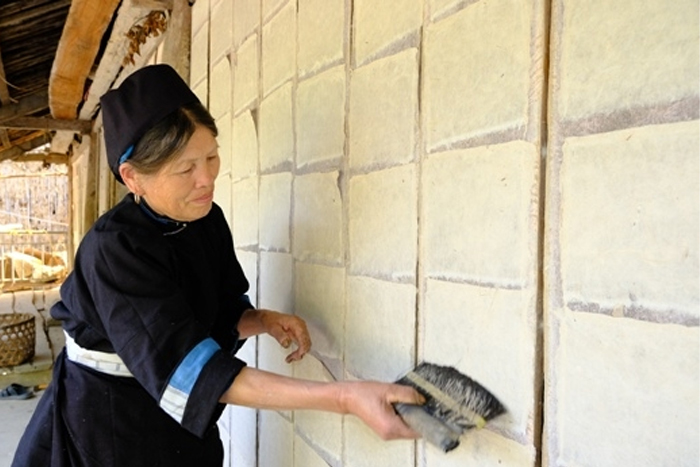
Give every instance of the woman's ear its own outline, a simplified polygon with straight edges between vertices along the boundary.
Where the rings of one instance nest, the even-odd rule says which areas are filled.
[[[138,174],[131,164],[124,162],[119,167],[119,173],[124,183],[129,190],[131,192],[138,195],[142,195],[141,194],[139,179]]]

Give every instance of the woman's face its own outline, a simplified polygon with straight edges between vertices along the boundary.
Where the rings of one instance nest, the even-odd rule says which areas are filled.
[[[216,139],[209,130],[201,126],[197,126],[195,131],[180,155],[175,159],[164,166],[155,174],[147,175],[141,174],[137,175],[140,195],[155,212],[178,221],[193,221],[206,216],[212,207],[215,181],[220,167],[220,161]]]

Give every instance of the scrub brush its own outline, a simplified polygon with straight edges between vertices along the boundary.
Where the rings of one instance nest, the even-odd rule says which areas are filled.
[[[415,405],[400,403],[394,404],[395,409],[408,425],[423,436],[428,441],[447,453],[459,445],[459,437],[466,431],[472,428],[483,428],[488,421],[507,411],[497,398],[477,382],[452,367],[423,362],[396,382],[400,384],[412,386],[426,398],[425,405]]]

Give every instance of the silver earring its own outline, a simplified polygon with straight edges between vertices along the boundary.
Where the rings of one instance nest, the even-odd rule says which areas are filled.
[[[134,194],[134,199],[136,204],[140,204],[141,200],[141,199],[140,195],[136,194]]]

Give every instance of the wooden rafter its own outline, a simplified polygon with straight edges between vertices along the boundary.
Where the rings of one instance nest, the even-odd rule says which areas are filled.
[[[13,144],[21,146],[25,145],[27,149],[25,150],[31,150],[37,146],[31,146],[35,140],[38,142],[42,135],[46,135],[46,132],[40,131],[34,131],[26,134],[20,137],[14,138]]]
[[[51,131],[68,130],[86,134],[90,133],[92,126],[92,121],[88,120],[61,120],[49,118],[35,117],[20,117],[0,123],[0,129],[29,129]]]
[[[71,3],[71,0],[53,0],[44,5],[37,7],[29,8],[21,12],[9,15],[6,17],[0,17],[0,28],[5,28],[13,26],[20,26],[44,17],[58,10],[62,9]]]
[[[4,66],[2,58],[2,51],[0,48],[0,103],[4,106],[8,105],[12,103],[8,88]]]
[[[20,158],[24,160],[24,153],[31,150],[48,143],[50,141],[50,137],[47,133],[39,132],[35,134],[33,138],[20,144],[16,144],[9,149],[0,152],[0,161],[16,159]]]
[[[11,142],[8,134],[6,130],[0,128],[0,142],[2,142],[2,146],[8,148],[10,147],[12,143]]]
[[[123,68],[123,62],[129,51],[129,41],[127,34],[131,28],[144,18],[151,11],[172,8],[172,0],[124,0],[119,8],[114,22],[109,40],[94,74],[94,78],[86,98],[81,107],[78,118],[82,120],[89,120],[93,118],[98,109],[100,97],[126,76],[133,71],[134,64]],[[137,68],[150,58],[164,36],[162,33],[159,37],[151,37],[142,45],[140,54],[134,58]],[[67,153],[73,141],[73,132],[65,131],[58,131],[52,141],[51,152]]]
[[[102,38],[120,1],[118,0],[73,0],[68,15],[55,57],[49,84],[49,101],[52,117],[62,119],[75,119],[77,115],[77,109],[83,98],[85,84],[98,52]]]
[[[151,5],[142,6],[135,0],[125,0],[120,7],[108,42],[99,64],[95,73],[95,78],[91,86],[86,100],[81,109],[80,114],[80,119],[89,119],[93,117],[98,108],[99,98],[113,86],[122,68],[124,59],[128,55],[129,42],[127,34],[131,28],[151,10]],[[142,56],[149,55],[142,46]],[[151,38],[147,43],[151,41],[155,38]]]
[[[48,97],[46,91],[37,93],[23,99],[16,103],[0,107],[0,122],[2,122],[26,115],[48,108]]]

